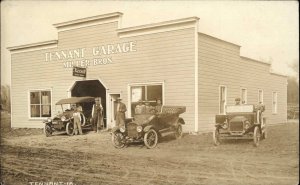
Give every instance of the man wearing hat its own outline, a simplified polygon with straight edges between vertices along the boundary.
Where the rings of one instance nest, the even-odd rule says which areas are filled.
[[[235,105],[240,105],[240,98],[235,98]]]
[[[104,127],[103,114],[103,108],[101,104],[101,99],[102,98],[98,97],[96,98],[95,99],[95,104],[93,105],[92,112],[92,118],[94,126],[94,129],[98,134],[100,130]]]
[[[127,111],[126,106],[125,104],[120,101],[123,99],[119,98],[117,100],[117,108],[115,118],[116,122],[116,126],[120,127],[125,126],[125,112]]]

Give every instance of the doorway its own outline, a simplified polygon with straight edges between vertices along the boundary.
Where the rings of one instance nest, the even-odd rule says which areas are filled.
[[[106,111],[106,89],[103,85],[99,80],[85,80],[83,81],[76,81],[73,86],[71,90],[71,96],[74,97],[80,97],[87,96],[96,97],[100,97],[101,99],[101,103],[103,107],[104,122],[104,126],[106,129],[107,125]],[[89,105],[87,103],[87,107],[83,107],[83,108],[88,109],[92,109],[93,104]]]
[[[116,124],[115,120],[115,116],[117,109],[117,104],[116,99],[120,97],[120,94],[109,94],[108,109],[109,110],[108,113],[109,113],[108,115],[107,124],[109,128],[113,128]]]

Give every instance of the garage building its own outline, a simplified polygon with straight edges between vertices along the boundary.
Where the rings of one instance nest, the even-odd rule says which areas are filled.
[[[104,109],[106,128],[114,127],[115,98],[121,97],[128,110],[125,115],[132,118],[134,107],[139,99],[150,102],[154,104],[156,99],[161,99],[164,105],[177,105],[186,106],[186,111],[182,116],[186,123],[183,129],[187,132],[205,132],[213,129],[216,114],[225,114],[225,105],[234,104],[235,97],[240,97],[245,104],[256,104],[261,101],[266,105],[265,115],[268,120],[268,124],[273,124],[286,122],[287,116],[287,77],[270,72],[270,64],[240,56],[240,46],[199,32],[199,18],[191,17],[157,23],[125,28],[121,28],[122,13],[116,12],[107,14],[54,24],[58,32],[58,39],[54,40],[12,47],[8,48],[11,52],[11,77],[12,127],[18,127],[39,128],[43,127],[42,121],[48,117],[52,117],[61,109],[54,104],[60,99],[75,96],[86,96],[101,97]],[[86,77],[73,76],[74,69],[77,73],[85,73]]]

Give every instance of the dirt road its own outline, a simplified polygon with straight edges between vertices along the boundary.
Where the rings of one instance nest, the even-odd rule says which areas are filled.
[[[111,145],[109,132],[104,132],[100,134],[92,133],[81,136],[72,136],[60,135],[47,138],[42,134],[17,137],[4,137],[1,153],[2,167],[2,181],[6,185],[30,184],[30,182],[62,182],[66,184],[71,182],[78,185],[109,184],[156,184],[160,185],[177,184],[184,184],[188,185],[197,184],[220,184],[224,185],[247,184],[265,184],[287,185],[298,184],[299,162],[299,145],[298,132],[299,126],[297,122],[269,127],[267,140],[263,140],[258,148],[252,146],[252,141],[225,141],[218,147],[213,146],[211,134],[187,135],[178,141],[169,136],[158,144],[157,148],[149,150],[141,144],[135,144],[123,149],[116,149]]]

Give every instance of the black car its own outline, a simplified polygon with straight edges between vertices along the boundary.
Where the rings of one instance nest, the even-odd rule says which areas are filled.
[[[44,132],[47,137],[51,136],[53,132],[65,132],[69,135],[73,135],[74,133],[73,114],[75,110],[72,106],[76,105],[77,104],[81,105],[83,110],[80,116],[81,116],[81,123],[82,129],[94,129],[96,125],[94,125],[90,122],[93,104],[95,103],[95,99],[96,98],[87,96],[85,97],[74,97],[63,99],[62,99],[56,103],[56,105],[60,105],[61,107],[62,112],[56,115],[52,118],[48,118],[48,119],[42,122],[46,125],[44,125]]]
[[[213,140],[215,145],[219,145],[222,139],[253,139],[254,146],[258,146],[261,139],[265,139],[267,137],[266,128],[266,118],[263,117],[263,113],[265,108],[261,105],[256,105],[244,104],[242,105],[238,105],[226,106],[226,115],[216,115],[216,120],[215,129],[213,133]]]
[[[185,124],[183,118],[179,117],[180,114],[185,112],[186,108],[183,106],[163,106],[161,112],[157,113],[139,114],[135,115],[132,120],[127,120],[124,127],[114,127],[112,131],[112,141],[113,145],[117,148],[122,148],[128,144],[132,142],[139,142],[143,141],[147,148],[153,148],[157,145],[159,137],[171,134],[175,134],[175,138],[182,138],[182,125]]]

